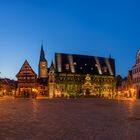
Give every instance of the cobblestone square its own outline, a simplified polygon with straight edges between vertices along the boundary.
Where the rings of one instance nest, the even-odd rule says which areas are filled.
[[[0,140],[140,140],[140,100],[117,100],[95,99],[91,98],[77,99],[36,99],[38,100],[32,99],[10,99],[0,98]]]

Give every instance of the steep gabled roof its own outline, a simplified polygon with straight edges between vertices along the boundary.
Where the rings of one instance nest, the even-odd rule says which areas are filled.
[[[55,70],[53,60],[51,63],[50,70]]]
[[[33,70],[31,66],[29,64],[27,60],[25,60],[20,70],[16,76],[16,77],[23,76],[37,76],[37,75]]]
[[[41,46],[40,57],[40,61],[45,61],[46,62],[44,49],[43,48],[43,43]]]
[[[106,75],[115,76],[115,60],[111,58],[107,58],[101,57],[92,56],[82,55],[72,54],[56,53],[55,56],[55,68],[56,72],[61,73],[69,73],[86,74],[102,75]]]

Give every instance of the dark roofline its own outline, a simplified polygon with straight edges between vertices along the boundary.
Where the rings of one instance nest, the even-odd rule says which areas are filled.
[[[87,55],[76,54],[62,53],[55,53],[55,64],[56,72],[59,72],[60,74],[61,70],[64,74],[67,71],[65,67],[66,62],[67,63],[70,63],[69,58],[70,60],[69,56],[72,56],[73,57],[73,61],[77,62],[78,61],[77,65],[73,67],[73,69],[72,68],[72,67],[69,68],[69,72],[66,73],[70,73],[72,72],[73,74],[74,70],[76,73],[83,73],[81,74],[87,73],[91,73],[99,75],[102,74],[100,75],[111,75],[115,76],[116,75],[115,66],[115,59],[112,58],[102,57]],[[80,68],[81,65],[83,68],[82,63],[86,61],[87,61],[88,64],[91,68],[90,58],[92,62],[95,66],[93,66],[91,67],[94,67],[94,70],[92,70],[88,67],[82,70]],[[103,74],[103,73],[102,67],[106,66],[107,66],[108,70],[105,74]],[[58,59],[59,59],[58,57],[60,54],[61,58],[60,56],[61,62],[61,66],[59,67],[58,64]],[[96,64],[99,63],[99,67],[97,69]],[[107,63],[106,60],[109,61],[110,64]],[[58,71],[58,66],[59,68],[59,69]],[[98,60],[95,59],[97,58]],[[73,70],[73,72],[71,71]],[[83,59],[83,62],[82,61]],[[97,62],[98,61],[100,62]]]
[[[91,55],[87,55],[77,54],[67,53],[63,53],[55,52],[55,56],[56,54],[69,55],[75,55],[82,56],[93,57],[97,57],[103,59],[105,58],[114,60],[114,58],[106,57],[102,57]]]

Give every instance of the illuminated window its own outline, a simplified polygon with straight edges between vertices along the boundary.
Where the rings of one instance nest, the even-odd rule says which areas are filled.
[[[70,67],[69,64],[66,64],[65,67],[66,70],[69,70]]]
[[[107,67],[103,67],[103,72],[106,73],[107,71]]]

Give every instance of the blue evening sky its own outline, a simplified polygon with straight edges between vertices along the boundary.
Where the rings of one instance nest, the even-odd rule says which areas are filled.
[[[44,48],[49,65],[54,56],[54,53],[57,52],[81,54],[108,57],[110,53],[116,61],[116,68],[117,74],[121,74],[123,76],[127,75],[128,70],[135,64],[135,59],[136,51],[140,49],[140,2],[137,0],[0,0],[0,67],[1,77],[7,77],[15,79],[15,76],[19,70],[25,59],[27,59],[32,67],[35,71],[37,73],[40,51],[41,44],[41,40],[43,40]]]

